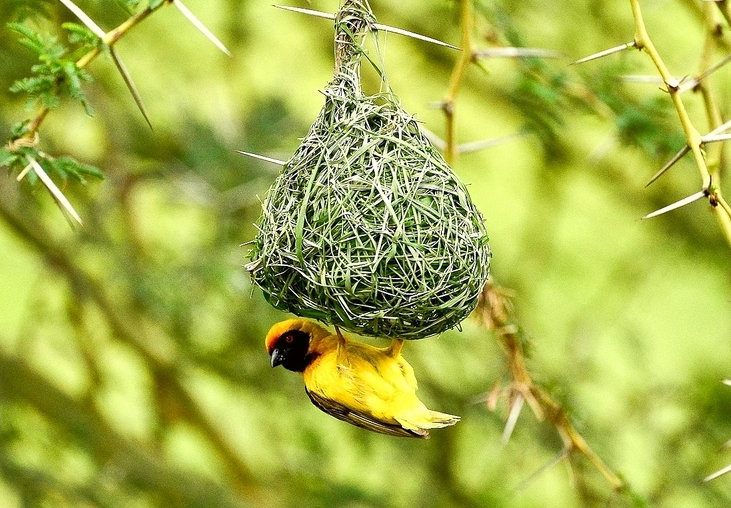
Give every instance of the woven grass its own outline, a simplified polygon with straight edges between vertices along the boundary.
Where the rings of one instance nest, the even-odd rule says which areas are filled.
[[[358,61],[360,44],[357,35],[362,12],[344,18],[350,25],[339,31],[342,62],[337,75],[324,91],[325,103],[317,119],[268,192],[248,265],[253,280],[273,306],[304,317],[311,317],[365,335],[414,339],[427,337],[457,326],[474,308],[489,272],[491,254],[484,224],[467,191],[440,154],[423,135],[416,120],[402,109],[393,94],[364,95],[360,90]],[[344,21],[341,10],[340,27]]]

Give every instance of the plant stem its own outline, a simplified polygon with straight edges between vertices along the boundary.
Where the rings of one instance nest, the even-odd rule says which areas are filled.
[[[452,71],[448,89],[442,105],[446,118],[446,140],[445,159],[449,165],[453,165],[457,157],[458,147],[456,136],[455,107],[455,100],[463,81],[466,69],[474,59],[474,53],[472,37],[474,26],[474,9],[473,0],[461,0],[460,5],[461,47],[462,52]]]
[[[701,135],[692,123],[679,92],[679,81],[673,78],[648,33],[643,17],[639,0],[629,0],[635,24],[635,34],[634,38],[636,47],[647,53],[663,80],[675,108],[686,138],[687,145],[693,153],[694,159],[702,179],[702,187],[706,194],[713,212],[717,219],[719,226],[727,241],[731,246],[731,208],[722,196],[720,185],[720,171],[712,165],[713,175],[709,170],[702,148],[703,144]],[[706,99],[706,107],[712,123],[713,121],[712,104]]]
[[[520,329],[515,324],[515,316],[509,290],[496,286],[489,280],[480,297],[476,313],[485,328],[495,331],[507,356],[511,379],[508,398],[510,407],[515,397],[523,397],[539,420],[548,419],[555,428],[564,443],[567,458],[573,451],[584,455],[603,476],[615,491],[625,488],[625,482],[608,467],[600,457],[594,452],[580,433],[571,422],[561,404],[552,397],[547,390],[535,382],[526,364]]]
[[[102,40],[102,45],[111,47],[134,27],[155,11],[170,2],[166,1],[153,8],[147,7],[129,18],[117,27],[107,32]],[[26,139],[34,139],[42,123],[45,119],[50,109],[47,107],[42,107],[30,123],[26,132],[22,137]],[[94,48],[83,55],[76,61],[77,68],[81,69],[85,67],[99,55],[102,51],[101,45]]]

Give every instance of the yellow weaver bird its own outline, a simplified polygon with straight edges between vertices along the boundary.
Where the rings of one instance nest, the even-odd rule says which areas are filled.
[[[453,425],[459,421],[460,417],[429,410],[416,396],[417,382],[412,368],[401,355],[403,340],[395,338],[389,347],[379,348],[349,340],[338,331],[334,334],[314,323],[303,319],[291,319],[275,324],[268,332],[265,343],[273,367],[282,364],[287,370],[303,373],[306,392],[314,405],[334,417],[360,427],[379,433],[406,437],[429,438],[429,429]]]

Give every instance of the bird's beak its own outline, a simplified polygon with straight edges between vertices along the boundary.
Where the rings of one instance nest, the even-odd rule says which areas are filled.
[[[281,364],[285,361],[286,357],[286,355],[282,351],[278,349],[274,349],[271,353],[271,366],[272,368],[277,366]]]

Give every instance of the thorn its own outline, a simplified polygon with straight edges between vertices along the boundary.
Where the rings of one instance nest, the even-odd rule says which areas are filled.
[[[697,77],[691,79],[681,87],[679,91],[682,92],[695,88],[701,81],[722,67],[731,60],[731,54],[730,54],[698,75]]]
[[[48,175],[42,167],[34,158],[30,157],[29,159],[29,164],[42,182],[47,188],[61,208],[77,221],[79,225],[84,225],[79,215],[65,196]]]
[[[513,432],[524,403],[524,398],[519,392],[511,407],[502,436],[501,441],[503,445],[507,444]]]
[[[237,153],[248,156],[254,158],[262,160],[282,166],[286,164],[286,161],[284,161],[277,159],[253,153],[240,150],[236,150]]]
[[[731,464],[729,464],[729,465],[707,476],[703,479],[703,482],[708,482],[720,477],[727,473],[731,472]]]
[[[496,138],[460,144],[457,148],[458,153],[463,154],[477,151],[509,142],[527,135],[523,132],[521,132]]]
[[[84,11],[77,6],[70,0],[60,0],[60,2],[66,6],[73,14],[77,16],[82,23],[99,38],[102,39],[104,38],[106,34]]]
[[[708,191],[704,189],[678,201],[653,212],[642,217],[643,220],[658,216],[668,212],[684,206],[704,197],[708,196]]]
[[[420,130],[422,133],[432,145],[441,151],[446,150],[446,142],[436,134],[427,128],[423,125],[420,125]]]
[[[663,81],[661,77],[653,75],[622,75],[618,77],[622,81],[628,83],[646,83],[658,85],[662,85]]]
[[[228,56],[231,56],[231,53],[226,47],[197,17],[179,0],[170,0],[189,21],[217,47]]]
[[[731,120],[728,121],[709,132],[708,135],[713,135],[721,133],[729,129],[731,129]]]
[[[460,48],[436,39],[402,29],[378,23],[373,23],[371,26],[372,30],[389,32],[414,38],[427,42],[433,43],[442,46],[457,50],[461,50]],[[309,9],[283,5],[273,5],[273,7],[281,9],[313,16],[325,19],[334,20],[336,19],[336,15],[320,11]]]
[[[20,182],[32,168],[31,164],[29,163],[30,164],[26,165],[24,169],[20,172],[16,178],[16,181]]]
[[[649,187],[653,183],[669,169],[679,160],[687,153],[690,151],[690,148],[686,145],[678,152],[663,167],[652,176],[650,180],[646,183],[645,188]]]
[[[528,476],[528,477],[515,487],[513,490],[517,492],[522,490],[528,486],[530,482],[559,463],[559,462],[565,458],[569,455],[570,449],[568,448],[563,448],[555,457],[550,460],[536,471]]]
[[[461,48],[439,40],[437,39],[406,30],[377,23],[373,23],[373,27],[374,29],[406,36],[452,49],[459,51],[461,51]]]
[[[713,130],[701,138],[702,143],[723,142],[721,141],[731,140],[731,134],[720,134],[731,127],[731,121],[727,121],[727,122]],[[686,145],[648,181],[644,188],[646,188],[657,180],[661,176],[681,158],[690,151],[690,148]]]
[[[725,134],[711,135],[711,134],[701,137],[703,143],[723,142],[724,141],[731,140],[731,133],[727,133],[729,134]]]
[[[110,53],[113,60],[134,100],[137,106],[151,130],[153,129],[148,114],[141,97],[126,67],[119,56],[114,46],[109,46]]]
[[[318,17],[325,19],[336,20],[336,15],[328,13],[311,9],[301,8],[292,6],[280,5],[275,4],[273,7],[281,9],[313,16]]]
[[[576,65],[607,56],[630,48],[636,47],[636,43],[633,39],[633,41],[611,48],[593,54],[579,59],[573,62],[572,65]]]
[[[506,47],[496,47],[494,48],[482,49],[474,52],[474,57],[481,57],[518,58],[526,58],[530,57],[545,58],[563,58],[567,56],[560,51],[540,48]]]

